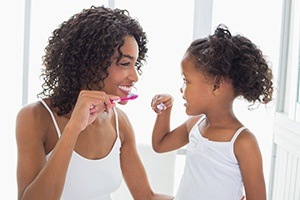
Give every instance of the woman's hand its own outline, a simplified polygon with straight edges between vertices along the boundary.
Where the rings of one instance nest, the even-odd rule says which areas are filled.
[[[101,91],[82,90],[79,95],[68,124],[72,124],[72,126],[76,126],[77,130],[79,130],[79,133],[84,130],[87,126],[94,122],[98,115],[104,112],[109,113],[111,109],[116,105],[110,101],[112,100],[110,99],[118,99],[119,97],[117,96],[109,95],[102,91]]]

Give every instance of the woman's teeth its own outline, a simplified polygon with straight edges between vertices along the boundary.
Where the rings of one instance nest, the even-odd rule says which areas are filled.
[[[129,93],[131,91],[132,87],[123,86],[119,86],[119,87],[121,90]]]

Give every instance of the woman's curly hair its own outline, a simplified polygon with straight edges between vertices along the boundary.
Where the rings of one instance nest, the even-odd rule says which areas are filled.
[[[202,39],[200,39],[193,41],[187,50],[187,55],[194,59],[193,60],[197,68],[210,77],[222,78],[222,77],[231,81],[234,88],[235,96],[243,96],[248,101],[253,103],[258,102],[266,104],[272,100],[273,86],[272,78],[273,78],[272,72],[261,50],[247,38],[240,35],[232,36],[226,26],[221,23],[216,29],[214,34]]]
[[[41,77],[43,78],[44,82],[42,86],[43,91],[36,96],[41,97],[46,97],[51,98],[51,106],[59,109],[58,115],[69,113],[75,104],[81,89],[91,89],[92,85],[100,90],[104,85],[104,80],[108,75],[108,68],[111,64],[111,57],[117,49],[119,54],[119,60],[122,56],[121,47],[124,43],[124,38],[127,34],[133,36],[138,43],[139,53],[136,64],[137,71],[141,74],[141,68],[146,59],[146,54],[148,50],[146,46],[147,42],[147,38],[145,33],[137,20],[132,18],[127,10],[105,8],[104,6],[97,7],[93,6],[91,8],[82,10],[81,12],[74,15],[67,21],[63,22],[52,34],[48,41],[43,58],[43,64],[45,67],[42,71]]]

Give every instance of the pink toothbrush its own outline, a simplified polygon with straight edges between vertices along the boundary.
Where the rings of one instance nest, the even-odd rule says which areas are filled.
[[[130,96],[119,98],[121,99],[111,100],[111,103],[116,103],[124,101],[136,99],[138,96],[139,95],[134,94],[132,95],[128,95]]]

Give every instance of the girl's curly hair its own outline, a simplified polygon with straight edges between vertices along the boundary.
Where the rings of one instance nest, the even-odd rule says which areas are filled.
[[[41,77],[43,78],[44,82],[42,86],[43,91],[36,96],[41,97],[51,97],[51,106],[59,109],[58,115],[69,113],[75,104],[81,89],[91,89],[91,85],[96,86],[99,90],[103,88],[104,84],[104,80],[108,75],[108,68],[111,64],[111,58],[115,51],[118,50],[120,60],[122,53],[119,48],[124,44],[124,38],[127,34],[133,36],[137,42],[139,49],[139,53],[136,64],[137,71],[141,74],[141,68],[146,59],[146,54],[148,50],[146,46],[147,42],[147,38],[145,33],[137,20],[130,17],[129,12],[126,10],[105,8],[104,6],[97,7],[93,6],[91,8],[82,10],[81,12],[74,15],[67,21],[63,22],[52,34],[45,49],[45,54],[42,59],[45,67],[42,71]]]
[[[200,39],[193,41],[187,50],[187,55],[191,57],[195,63],[195,66],[208,76],[218,78],[223,77],[230,80],[232,83],[234,88],[235,96],[243,96],[248,101],[253,103],[258,102],[266,104],[272,100],[273,86],[272,77],[273,79],[272,71],[269,67],[267,62],[261,50],[247,38],[240,35],[232,36],[226,26],[221,23],[216,29],[214,34],[202,39]]]

